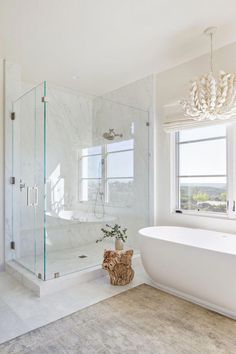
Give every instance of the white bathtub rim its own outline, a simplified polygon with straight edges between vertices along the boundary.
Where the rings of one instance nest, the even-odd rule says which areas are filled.
[[[218,231],[206,230],[198,228],[194,228],[175,226],[149,226],[151,227],[146,227],[139,230],[139,233],[141,237],[149,238],[151,239],[178,245],[195,248],[207,251],[219,253],[226,255],[232,256],[236,256],[236,250],[231,252],[232,251],[226,251],[218,249],[201,246],[189,243],[182,242],[177,240],[170,240],[163,238],[159,237],[156,235],[145,234],[145,230],[147,230],[153,228],[164,228],[166,227],[176,229],[174,228],[192,230],[197,231],[195,230],[217,233],[217,234],[228,235],[232,236],[236,238],[236,235],[229,233],[220,232]]]
[[[177,297],[195,304],[200,306],[206,309],[234,320],[236,320],[236,313],[228,310],[224,308],[209,302],[196,297],[180,291],[175,289],[153,281],[149,276],[150,280],[149,286],[150,285],[162,291],[170,294]]]
[[[157,240],[162,243],[167,243],[181,247],[191,248],[195,248],[205,252],[212,252],[222,254],[222,255],[235,257],[236,255],[236,253],[231,253],[223,251],[198,246],[184,243],[176,242],[171,240],[167,240],[150,236],[144,235],[141,234],[141,236]],[[139,247],[142,248],[142,246]]]

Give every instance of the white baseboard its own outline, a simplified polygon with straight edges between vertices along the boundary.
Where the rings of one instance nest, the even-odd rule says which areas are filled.
[[[188,294],[182,292],[177,290],[158,283],[156,283],[151,280],[149,284],[158,289],[180,298],[188,301],[198,305],[207,309],[215,312],[230,318],[234,320],[236,320],[236,313],[230,311],[226,309],[198,298]]]

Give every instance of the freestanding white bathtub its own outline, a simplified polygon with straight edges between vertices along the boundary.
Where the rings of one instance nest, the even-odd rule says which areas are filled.
[[[236,235],[205,230],[180,227],[147,227],[139,231],[140,235],[140,244],[141,256],[144,267],[151,279],[154,285],[158,288],[230,317],[236,319]]]

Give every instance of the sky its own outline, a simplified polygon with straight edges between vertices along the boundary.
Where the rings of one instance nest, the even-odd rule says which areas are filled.
[[[202,175],[226,175],[226,128],[223,124],[218,126],[213,126],[188,130],[179,133],[179,142],[180,140],[179,151],[180,169],[179,173],[181,176]],[[186,183],[225,183],[227,178],[217,177],[198,178],[193,177],[195,178],[186,178],[182,181]],[[223,139],[198,142],[193,142],[196,140],[201,139],[214,138],[215,137],[223,137]],[[194,141],[189,143],[181,144],[181,142],[187,142],[185,141]]]

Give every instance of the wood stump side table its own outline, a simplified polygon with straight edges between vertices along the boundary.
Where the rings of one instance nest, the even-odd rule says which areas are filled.
[[[134,276],[134,271],[131,266],[132,262],[133,250],[129,249],[130,250],[105,250],[104,253],[104,258],[102,266],[103,268],[104,269],[108,271],[110,278],[110,283],[113,285],[124,285],[128,284],[133,280]]]

